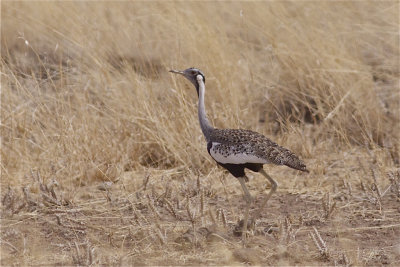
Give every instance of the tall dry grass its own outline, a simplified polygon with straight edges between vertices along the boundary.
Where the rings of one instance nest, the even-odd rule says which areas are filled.
[[[2,163],[3,183],[21,183],[29,169],[38,168],[48,177],[55,176],[61,180],[86,183],[89,177],[114,180],[124,170],[150,167],[188,169],[206,172],[213,166],[206,152],[196,117],[196,96],[189,84],[168,74],[167,69],[195,66],[205,71],[207,78],[207,108],[212,122],[219,127],[238,127],[258,130],[293,148],[305,158],[313,158],[319,152],[313,149],[315,143],[330,143],[335,147],[343,145],[383,145],[395,151],[398,126],[399,90],[398,85],[399,65],[397,3],[355,2],[292,3],[280,2],[256,3],[108,3],[70,2],[52,3],[4,2],[2,8]],[[296,145],[284,140],[289,132],[294,133]],[[312,134],[307,134],[304,129],[312,126]]]

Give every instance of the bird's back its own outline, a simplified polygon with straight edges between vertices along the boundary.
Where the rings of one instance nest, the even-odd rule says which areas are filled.
[[[216,161],[221,163],[240,164],[251,163],[264,164],[273,163],[271,164],[284,165],[299,170],[308,172],[304,163],[293,153],[289,150],[275,143],[263,135],[253,131],[240,129],[214,129],[210,134],[208,145],[208,150],[210,154]]]

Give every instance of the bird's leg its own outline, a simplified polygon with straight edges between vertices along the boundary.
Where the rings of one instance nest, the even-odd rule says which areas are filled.
[[[253,203],[253,199],[246,186],[245,181],[245,179],[248,177],[238,177],[238,179],[242,187],[244,194],[245,199],[247,204],[245,212],[245,214],[243,222],[242,236],[244,240],[246,238],[247,228],[248,219],[249,211],[250,208],[252,203]]]
[[[277,189],[277,184],[275,180],[271,177],[262,169],[260,169],[259,172],[266,177],[271,184],[271,189],[269,193],[267,195],[264,201],[258,210],[256,214],[254,219],[261,215],[262,211],[266,205],[268,201],[272,195]]]

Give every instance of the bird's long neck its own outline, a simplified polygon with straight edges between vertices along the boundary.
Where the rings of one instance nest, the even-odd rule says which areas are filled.
[[[209,122],[206,114],[204,101],[205,91],[205,84],[202,77],[199,74],[197,77],[197,81],[198,83],[196,87],[197,87],[199,100],[198,105],[198,115],[201,129],[204,135],[206,140],[209,141],[209,137],[211,133],[212,130],[214,129]]]

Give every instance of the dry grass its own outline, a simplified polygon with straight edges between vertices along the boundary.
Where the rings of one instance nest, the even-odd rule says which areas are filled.
[[[177,2],[58,2],[2,2],[1,26],[1,265],[128,265],[225,265],[234,264],[289,265],[400,265],[400,234],[399,107],[399,2],[348,2],[187,3]],[[244,246],[234,233],[235,225],[241,217],[244,203],[238,182],[217,166],[208,155],[197,121],[196,95],[191,85],[167,72],[170,68],[184,69],[193,66],[201,68],[207,77],[206,103],[211,121],[218,127],[247,128],[261,132],[300,155],[312,171],[308,176],[283,167],[266,167],[279,183],[278,190]],[[250,174],[249,187],[259,202],[266,183],[260,176]]]

